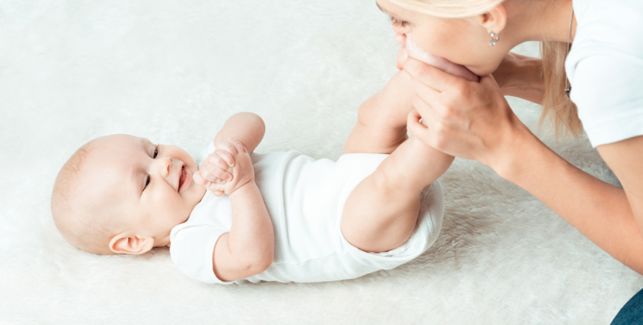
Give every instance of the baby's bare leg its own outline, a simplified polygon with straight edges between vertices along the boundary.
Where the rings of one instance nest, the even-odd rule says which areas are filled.
[[[347,140],[344,150],[345,153],[390,153],[406,139],[406,119],[408,114],[412,109],[412,100],[414,95],[413,86],[410,76],[404,72],[398,72],[387,84],[383,89],[363,103],[358,110],[358,120]]]
[[[416,138],[407,139],[406,125],[408,115],[412,110],[413,87],[409,76],[401,71],[391,79],[384,89],[368,100],[360,107],[358,121],[352,131],[345,146],[345,153],[391,153],[374,172],[362,181],[350,194],[344,207],[340,230],[349,243],[365,251],[372,252],[387,251],[398,247],[408,239],[415,229],[421,204],[421,192],[444,172],[452,162],[453,158],[426,145]]]
[[[374,172],[362,181],[350,194],[344,207],[341,224],[341,231],[348,242],[364,251],[373,252],[381,252],[390,250],[398,247],[408,240],[415,229],[420,209],[422,191],[446,171],[454,158],[436,150],[415,138],[411,137],[404,142],[391,153]]]

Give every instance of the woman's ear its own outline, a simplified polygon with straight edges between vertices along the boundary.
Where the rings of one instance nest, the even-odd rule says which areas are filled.
[[[154,239],[150,237],[127,233],[119,233],[111,238],[109,242],[109,247],[112,252],[117,254],[140,255],[149,252],[154,246]]]
[[[507,22],[507,12],[506,8],[502,3],[492,9],[484,13],[479,16],[479,21],[482,26],[490,33],[500,34],[506,26]]]

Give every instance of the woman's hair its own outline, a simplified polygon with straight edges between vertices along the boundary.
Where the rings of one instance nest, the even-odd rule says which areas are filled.
[[[564,64],[570,44],[561,42],[541,42],[541,49],[543,77],[545,90],[542,104],[543,108],[541,116],[541,122],[551,113],[557,136],[566,130],[573,135],[579,135],[582,131],[582,125],[578,115],[576,106],[565,93],[565,89],[567,84],[567,76],[565,71]]]
[[[541,49],[544,85],[543,110],[541,117],[541,123],[548,116],[552,114],[553,123],[557,134],[565,130],[574,135],[580,134],[582,130],[582,125],[577,113],[576,105],[567,97],[564,91],[567,79],[564,64],[569,44],[561,42],[541,42]],[[441,18],[460,18],[476,16],[489,10],[506,0],[390,0],[390,2],[409,10]]]
[[[473,16],[483,13],[493,8],[505,0],[390,0],[390,2],[409,10],[433,16],[445,18],[461,18]]]

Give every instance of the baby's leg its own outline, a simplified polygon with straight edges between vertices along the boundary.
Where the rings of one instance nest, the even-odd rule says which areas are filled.
[[[375,171],[361,182],[350,194],[344,207],[341,223],[341,231],[348,242],[360,249],[369,252],[379,252],[388,251],[400,246],[409,239],[415,229],[420,209],[422,191],[443,173],[451,164],[453,157],[440,152],[425,144],[419,139],[412,137],[404,142],[387,157]]]
[[[390,153],[406,139],[406,119],[408,114],[412,109],[412,101],[414,94],[412,80],[406,72],[398,72],[387,84],[382,90],[363,103],[358,110],[358,120],[347,140],[344,150],[345,153]]]

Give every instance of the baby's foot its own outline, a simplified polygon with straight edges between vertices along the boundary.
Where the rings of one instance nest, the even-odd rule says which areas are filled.
[[[234,140],[220,142],[214,153],[210,154],[202,163],[199,170],[195,175],[195,179],[202,178],[205,186],[216,195],[230,195],[238,189],[254,180],[254,169],[250,155],[245,147],[241,142]]]

